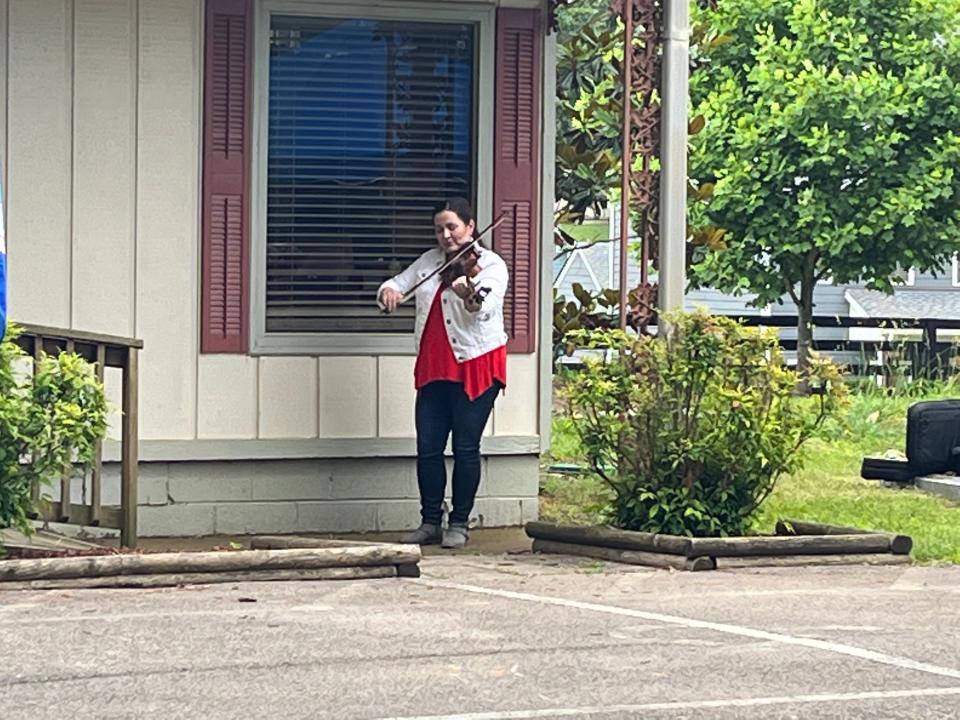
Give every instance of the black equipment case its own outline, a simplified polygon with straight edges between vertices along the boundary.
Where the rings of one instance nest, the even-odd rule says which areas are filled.
[[[861,469],[861,477],[868,479],[885,480],[897,482],[909,482],[918,476],[960,471],[960,400],[921,401],[909,407],[907,414],[906,461],[881,458],[864,458]]]

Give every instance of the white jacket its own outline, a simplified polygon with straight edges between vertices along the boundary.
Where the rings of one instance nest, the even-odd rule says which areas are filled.
[[[491,250],[478,247],[480,272],[472,280],[475,287],[490,289],[479,311],[471,312],[465,307],[464,302],[451,288],[444,288],[441,305],[448,337],[456,359],[461,363],[480,356],[505,344],[508,339],[504,328],[503,303],[508,284],[508,271],[505,261]],[[378,305],[383,306],[379,301],[380,295],[386,287],[404,293],[444,263],[445,252],[437,247],[424,253],[406,269],[381,285],[377,293]],[[441,282],[439,273],[419,287],[414,296],[416,305],[415,336],[416,349],[419,353],[422,335],[431,306]]]

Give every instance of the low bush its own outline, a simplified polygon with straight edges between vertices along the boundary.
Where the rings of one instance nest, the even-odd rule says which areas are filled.
[[[613,491],[606,520],[623,529],[697,536],[743,535],[760,506],[773,489],[778,478],[799,468],[801,446],[818,432],[844,401],[845,391],[837,366],[815,357],[808,378],[815,394],[799,396],[800,377],[785,365],[775,332],[745,327],[732,320],[699,312],[670,316],[671,341],[610,330],[581,331],[572,338],[579,346],[610,349],[609,361],[587,360],[584,369],[568,378],[563,392],[584,459]]]
[[[86,472],[93,459],[97,441],[104,437],[106,430],[107,405],[102,384],[97,379],[90,364],[74,353],[63,353],[56,357],[42,356],[32,376],[18,370],[18,365],[25,365],[26,355],[13,341],[17,328],[8,328],[8,337],[0,343],[0,527],[16,527],[28,533],[33,489],[49,486],[67,473]]]

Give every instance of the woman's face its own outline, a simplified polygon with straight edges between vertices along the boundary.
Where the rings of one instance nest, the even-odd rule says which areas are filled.
[[[458,215],[452,211],[446,210],[436,214],[434,218],[436,239],[440,248],[446,252],[454,251],[471,241],[475,222],[464,223]]]

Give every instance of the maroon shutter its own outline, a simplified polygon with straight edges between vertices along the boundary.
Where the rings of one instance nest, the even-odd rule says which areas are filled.
[[[248,348],[249,282],[249,236],[250,76],[251,14],[248,0],[206,0],[206,11],[203,158],[202,285],[202,318],[201,351],[205,353],[246,353]]]
[[[525,9],[500,9],[497,14],[494,191],[495,215],[505,211],[509,218],[494,232],[494,249],[505,258],[510,270],[510,289],[505,301],[505,319],[509,338],[508,351],[530,353],[536,350],[537,290],[540,201],[541,69],[542,28],[540,11]]]

